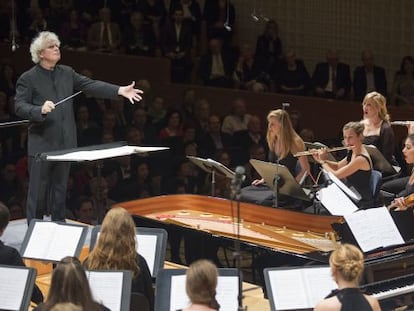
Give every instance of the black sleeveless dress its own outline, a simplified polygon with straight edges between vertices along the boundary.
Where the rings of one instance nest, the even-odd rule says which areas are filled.
[[[358,288],[345,288],[343,289],[333,291],[325,298],[329,298],[335,296],[337,297],[341,304],[341,311],[374,311],[364,295]]]
[[[370,159],[366,156],[362,154],[357,155],[365,158],[369,164],[371,169],[366,171],[364,170],[359,170],[354,173],[346,178],[348,186],[353,187],[361,195],[361,199],[357,205],[361,208],[369,208],[373,206],[374,202],[374,196],[371,184],[372,165]],[[346,159],[349,164],[350,160],[351,162],[352,152],[351,150],[348,154]]]

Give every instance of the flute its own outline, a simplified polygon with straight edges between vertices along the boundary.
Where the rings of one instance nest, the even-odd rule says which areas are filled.
[[[408,121],[391,121],[390,124],[392,125],[396,125],[407,126],[413,124],[414,124],[414,121],[410,121],[406,120]]]
[[[342,147],[327,148],[326,151],[327,152],[333,152],[347,149],[348,150],[353,148],[353,146],[344,146]],[[314,151],[310,150],[306,150],[306,151],[297,152],[297,153],[292,156],[296,157],[312,155]],[[320,149],[316,149],[314,150],[318,150]]]

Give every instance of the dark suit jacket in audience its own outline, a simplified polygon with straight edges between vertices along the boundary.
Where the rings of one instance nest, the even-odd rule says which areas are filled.
[[[356,100],[361,101],[363,100],[364,96],[368,93],[367,88],[367,84],[366,71],[364,66],[360,66],[355,69],[353,82],[354,96]],[[375,86],[375,90],[385,96],[387,95],[387,85],[386,76],[384,68],[378,66],[374,66],[373,71],[374,82]]]
[[[339,62],[336,68],[336,80],[335,82],[337,90],[341,89],[345,89],[345,93],[344,97],[347,97],[351,87],[350,67],[346,64]],[[312,79],[314,87],[319,87],[325,89],[329,81],[329,72],[330,74],[329,65],[326,61],[322,63],[318,63],[313,74]]]

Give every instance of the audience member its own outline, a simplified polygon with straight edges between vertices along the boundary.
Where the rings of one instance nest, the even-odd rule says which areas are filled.
[[[354,96],[355,100],[362,101],[366,94],[375,91],[386,96],[387,94],[387,84],[385,71],[383,67],[376,66],[374,62],[374,56],[371,50],[365,49],[367,50],[362,51],[361,58],[363,65],[355,68],[353,79],[353,86]]]
[[[162,29],[167,13],[166,9],[164,5],[163,0],[138,0],[138,10],[143,13],[146,23],[152,26],[158,43],[161,33],[160,29]]]
[[[207,53],[201,57],[199,67],[199,76],[204,84],[208,86],[221,87],[225,87],[229,88],[233,86],[233,83],[231,77],[234,71],[234,64],[233,57],[223,47],[222,41],[213,37],[209,42],[209,49]]]
[[[61,34],[63,48],[79,51],[86,51],[87,47],[87,27],[79,16],[79,12],[75,10],[71,10],[67,19],[62,25]]]
[[[109,210],[102,223],[100,230],[100,234],[94,247],[86,259],[84,265],[87,269],[94,270],[128,270],[132,271],[133,275],[131,290],[132,293],[142,293],[146,298],[150,306],[150,310],[154,311],[154,295],[151,276],[146,260],[139,253],[139,245],[137,246],[135,222],[129,212],[121,207],[117,207]]]
[[[242,98],[238,98],[233,101],[232,108],[231,114],[224,117],[222,127],[222,132],[232,135],[239,131],[247,130],[247,125],[251,117],[251,115],[247,113],[246,104],[245,100]]]
[[[176,6],[172,11],[170,20],[166,24],[161,36],[161,43],[163,54],[166,57],[171,61],[171,81],[178,83],[189,83],[192,66],[191,54],[192,44],[192,34],[190,25],[184,22],[184,14],[182,6]]]
[[[261,69],[265,72],[270,76],[274,76],[277,68],[282,58],[282,44],[279,35],[278,29],[278,25],[275,20],[270,20],[266,22],[264,33],[257,37],[256,46],[255,59]]]
[[[111,11],[108,7],[104,7],[99,10],[99,21],[91,25],[88,31],[88,35],[87,42],[88,48],[93,51],[103,52],[107,52],[116,53],[120,47],[121,41],[121,32],[119,24],[111,20]]]
[[[391,97],[393,104],[399,106],[405,106],[414,107],[414,58],[411,56],[405,56],[402,60],[400,65],[400,69],[395,74],[392,88]]]
[[[0,240],[0,265],[21,266],[25,266],[25,265],[18,251],[14,248],[6,245]],[[0,200],[0,238],[6,229],[6,228],[9,223],[10,217],[10,213],[8,208]],[[32,292],[31,301],[37,304],[43,302],[43,295],[37,285],[35,285]]]
[[[254,57],[254,54],[251,48],[248,44],[244,44],[241,48],[240,56],[236,65],[235,70],[233,74],[234,83],[236,88],[258,92],[262,92],[269,89],[270,83],[270,77],[266,73],[262,71],[259,65]]]
[[[59,303],[72,303],[81,306],[83,310],[98,311],[109,311],[109,309],[95,301],[94,301],[86,274],[79,260],[75,257],[68,257],[63,258],[56,266],[53,271],[48,296],[44,304],[39,305],[32,310],[37,311],[49,311]]]
[[[310,77],[303,61],[297,58],[294,50],[288,50],[276,73],[275,82],[276,80],[276,90],[282,93],[294,95],[308,95],[309,88],[311,83]]]
[[[338,53],[336,51],[328,50],[326,57],[326,62],[318,63],[313,74],[312,78],[315,90],[315,95],[318,96],[329,98],[345,99],[348,97],[351,85],[350,69],[348,65],[343,63],[339,61]]]
[[[329,261],[331,269],[331,273],[334,280],[339,288],[333,291],[322,301],[315,306],[314,311],[334,311],[347,310],[370,311],[380,311],[381,309],[377,300],[372,296],[364,294],[359,290],[359,282],[362,276],[364,265],[364,260],[363,253],[355,246],[348,244],[343,244],[331,253]]]
[[[96,223],[96,219],[94,216],[94,206],[93,202],[90,198],[86,197],[80,197],[79,200],[78,204],[74,210],[74,215],[76,220],[83,223],[93,225],[97,224]]]
[[[144,23],[144,17],[142,13],[138,11],[134,11],[129,18],[129,23],[125,26],[124,40],[124,44],[125,52],[128,54],[143,56],[155,56],[156,42],[156,38],[153,29],[150,25]]]

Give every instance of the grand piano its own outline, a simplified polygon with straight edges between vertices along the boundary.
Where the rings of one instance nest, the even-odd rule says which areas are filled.
[[[282,257],[283,261],[278,260],[276,265],[288,265],[299,262],[305,265],[317,265],[328,264],[329,255],[338,242],[355,242],[341,230],[346,225],[341,217],[307,214],[288,210],[265,207],[249,203],[240,202],[240,219],[239,236],[242,244],[253,248],[253,252],[258,253],[262,251],[274,253],[275,258]],[[237,204],[226,199],[196,195],[167,195],[120,203],[116,205],[126,208],[133,216],[138,226],[163,227],[167,229],[171,227],[178,228],[216,239],[222,239],[233,242],[237,235]],[[414,236],[411,236],[414,229],[414,217],[412,212],[393,216],[396,222],[402,222],[406,232],[402,235],[407,242],[403,245],[375,250],[365,254],[365,274],[360,287],[368,293],[375,295],[380,301],[383,310],[393,310],[400,307],[414,305]]]

